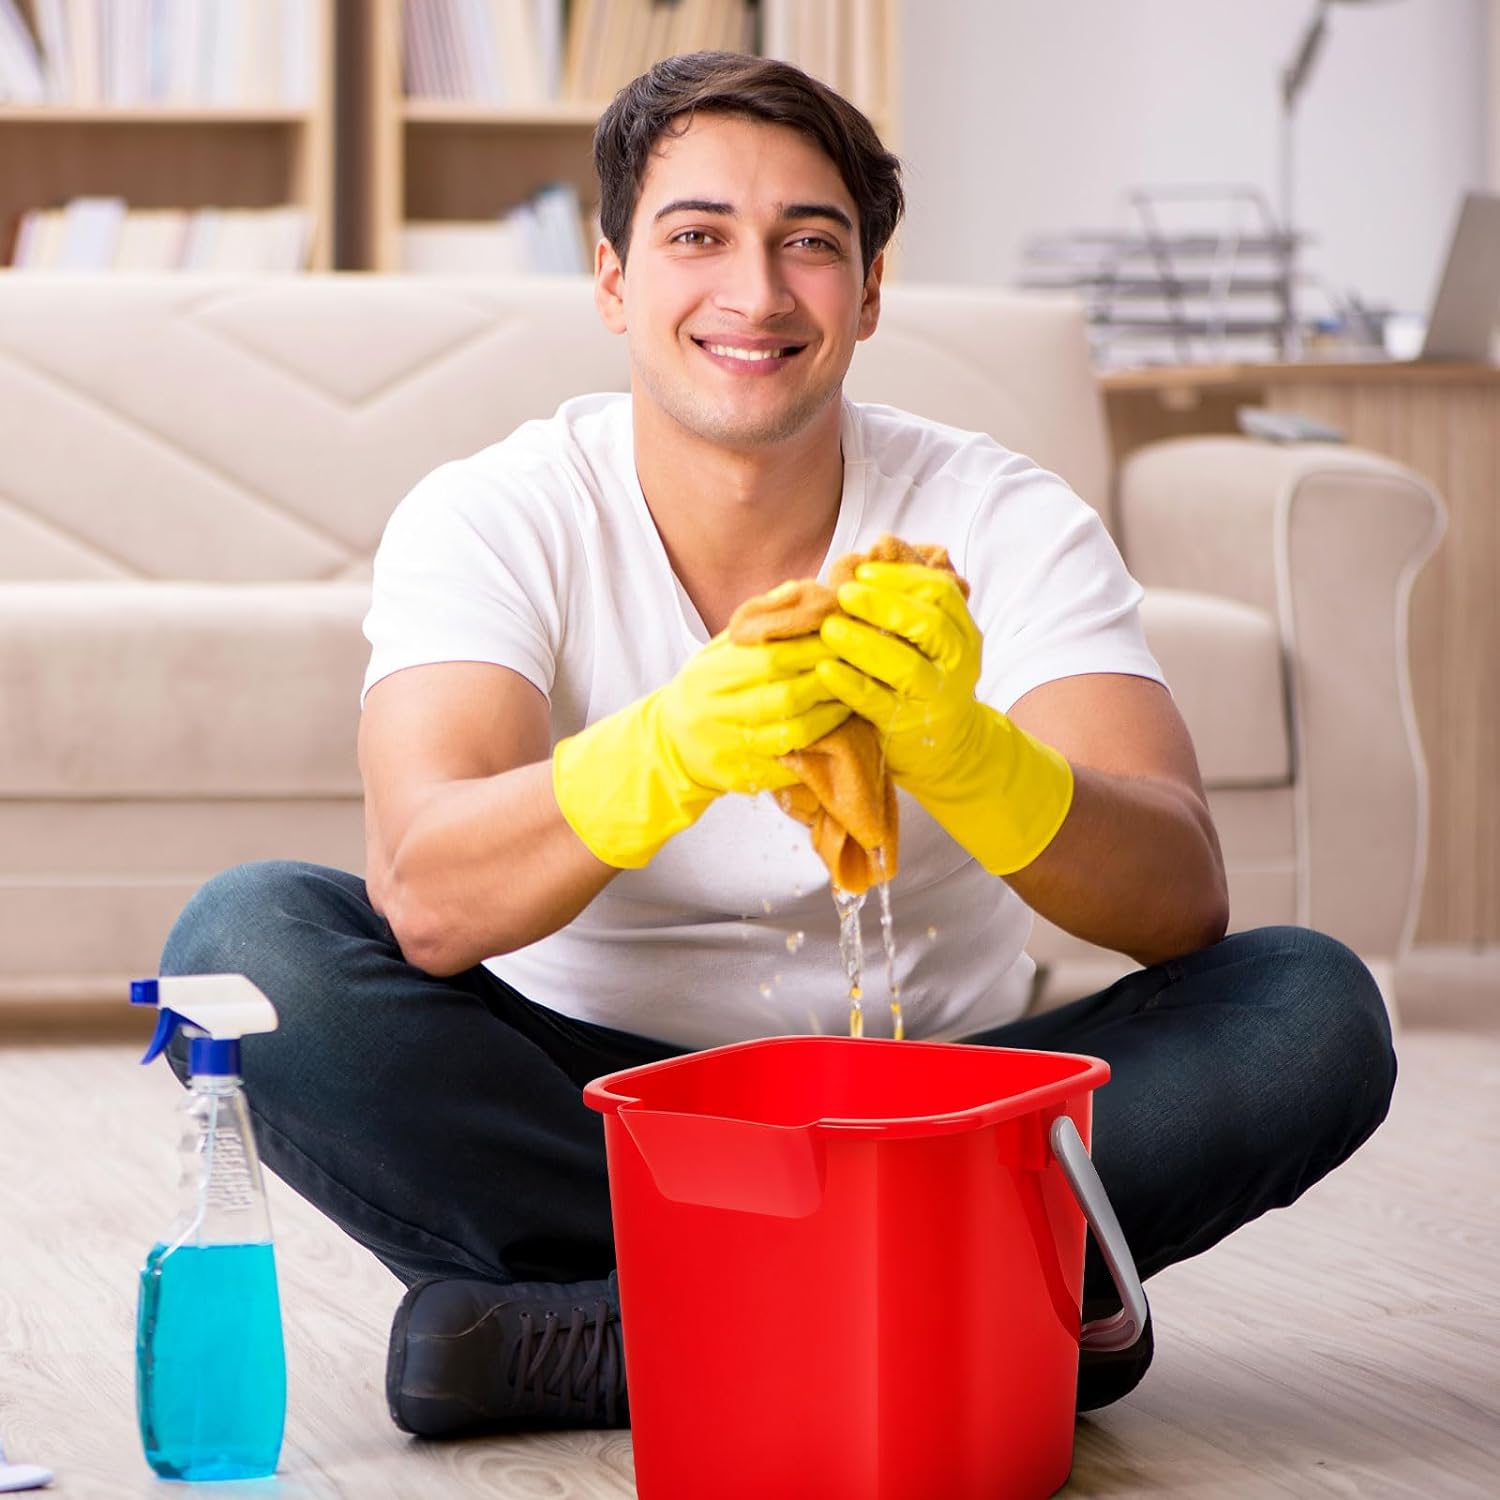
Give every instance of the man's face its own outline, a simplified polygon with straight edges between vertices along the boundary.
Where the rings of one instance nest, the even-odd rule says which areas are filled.
[[[636,397],[650,402],[680,426],[709,441],[741,449],[764,447],[794,437],[837,398],[856,343],[873,332],[878,314],[880,261],[863,277],[855,205],[832,161],[800,131],[739,116],[700,115],[682,136],[663,136],[653,152],[634,214],[625,273],[607,243],[598,252],[596,295],[605,321],[615,332],[628,331]]]

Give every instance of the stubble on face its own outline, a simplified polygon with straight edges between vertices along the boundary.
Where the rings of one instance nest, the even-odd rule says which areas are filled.
[[[758,448],[781,444],[803,432],[839,395],[842,384],[802,390],[791,404],[757,413],[716,405],[700,390],[684,382],[660,378],[654,365],[641,361],[634,373],[649,399],[682,428],[709,443],[730,448]]]

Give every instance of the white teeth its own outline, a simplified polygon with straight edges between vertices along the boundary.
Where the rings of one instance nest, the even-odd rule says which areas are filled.
[[[788,351],[781,349],[750,350],[714,344],[703,345],[708,351],[719,355],[747,361],[756,361],[780,357]]]

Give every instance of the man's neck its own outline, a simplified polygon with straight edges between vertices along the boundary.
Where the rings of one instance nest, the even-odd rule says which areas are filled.
[[[824,560],[837,524],[843,485],[843,460],[840,443],[841,402],[836,401],[808,427],[784,443],[755,449],[730,449],[698,437],[644,403],[636,403],[634,422],[636,468],[645,499],[676,575],[712,635],[719,632],[737,605],[788,579],[814,576]]]

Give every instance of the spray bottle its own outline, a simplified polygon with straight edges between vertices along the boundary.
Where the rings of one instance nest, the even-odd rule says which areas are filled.
[[[158,1007],[159,1023],[143,1062],[154,1060],[181,1026],[190,1039],[189,1094],[183,1107],[181,1211],[148,1254],[141,1272],[137,1330],[137,1403],[140,1429],[148,1463],[160,1476],[188,1481],[266,1477],[276,1469],[284,1430],[286,1383],[283,1336],[268,1207],[240,1075],[240,1037],[277,1028],[277,1016],[268,998],[243,974],[162,977],[132,982],[130,1003]]]

